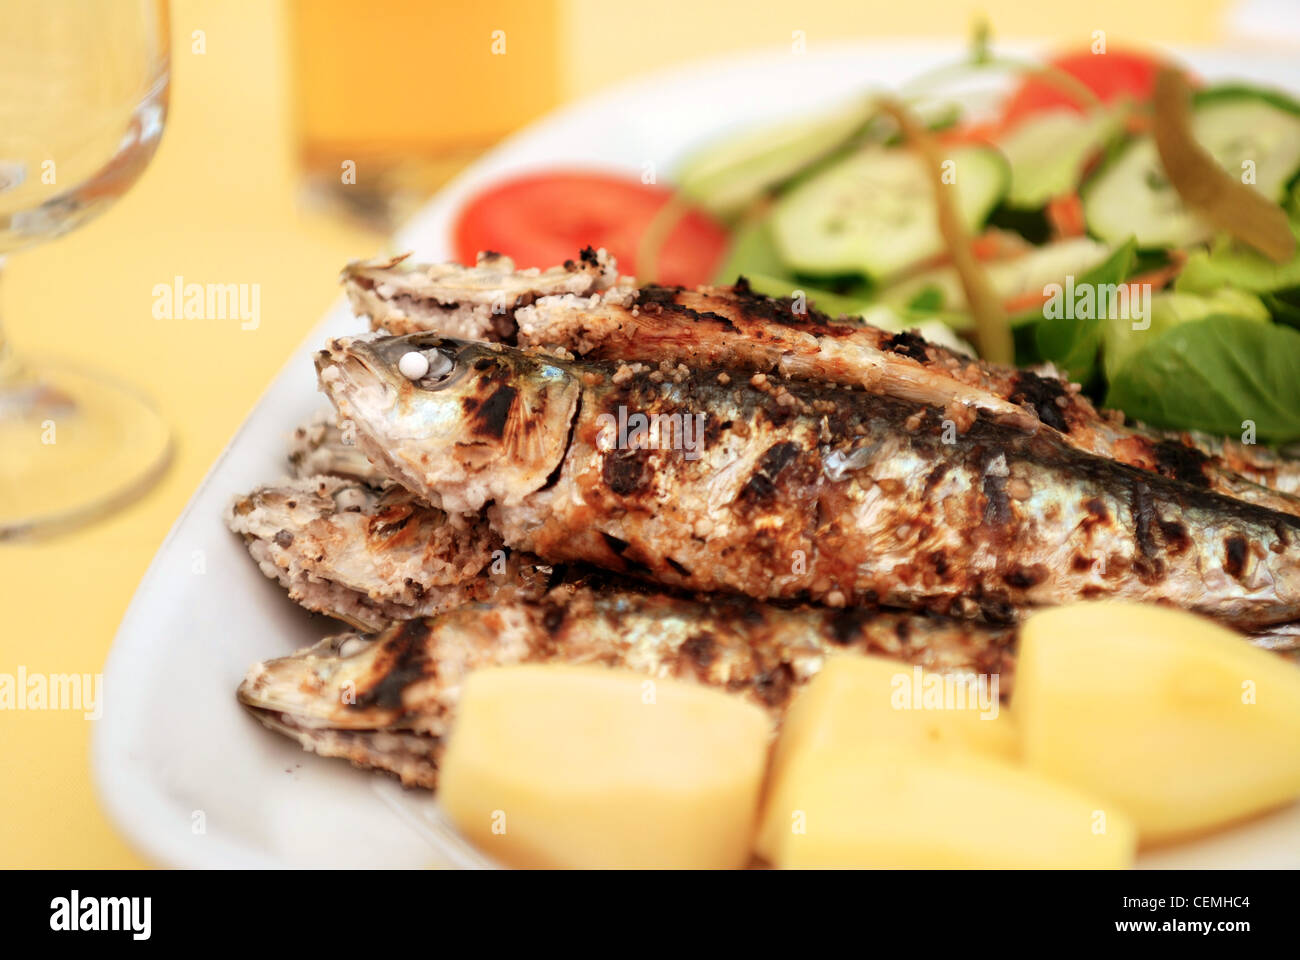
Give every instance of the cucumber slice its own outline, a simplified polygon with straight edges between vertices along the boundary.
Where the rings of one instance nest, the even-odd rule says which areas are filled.
[[[1085,115],[1069,110],[1053,110],[1037,114],[1017,126],[997,143],[1012,166],[1012,179],[1007,201],[1008,206],[1019,209],[1033,209],[1041,207],[1054,197],[1075,190],[1087,163],[1122,130],[1122,117],[1118,112],[1104,110]]]
[[[1283,111],[1300,117],[1300,102],[1288,94],[1280,90],[1231,82],[1216,85],[1198,92],[1194,97],[1197,108],[1217,101],[1247,99],[1263,101]]]
[[[1084,216],[1093,235],[1116,244],[1133,235],[1141,248],[1185,246],[1207,240],[1213,231],[1209,224],[1184,206],[1175,189],[1167,181],[1151,136],[1136,138],[1113,162],[1105,166],[1083,189]],[[1255,188],[1275,202],[1284,199],[1288,183],[1300,167],[1300,117],[1280,95],[1236,87],[1207,91],[1197,96],[1192,120],[1195,137],[1230,174],[1242,176],[1247,160],[1254,163]]]
[[[1219,235],[1207,250],[1197,250],[1190,255],[1175,285],[1181,290],[1206,293],[1227,285],[1254,292],[1264,293],[1300,285],[1300,252],[1284,263],[1279,264],[1260,253],[1224,235]],[[1291,217],[1291,229],[1300,242],[1300,217]]]
[[[783,260],[795,270],[810,274],[861,273],[876,279],[889,277],[944,251],[930,179],[922,158],[910,150],[873,147],[858,152],[790,191],[774,208],[772,218],[774,238]],[[1000,152],[987,146],[959,147],[950,152],[959,216],[970,231],[978,228],[1007,191],[1011,172]]]
[[[763,126],[708,143],[685,159],[675,172],[679,190],[695,204],[726,221],[735,217],[767,190],[823,162],[834,162],[831,153],[861,127],[864,136],[877,141],[893,141],[895,125],[884,113],[874,112],[871,99],[852,102],[825,114],[797,121]],[[961,118],[961,107],[945,101],[932,101],[912,105],[926,128],[934,131],[954,125]]]
[[[676,178],[679,188],[692,202],[724,220],[734,216],[770,186],[793,174],[847,138],[865,119],[870,105],[863,103],[822,116],[797,122],[759,128],[709,144],[687,158],[677,170]]]
[[[1061,282],[1069,275],[1080,277],[1092,268],[1105,261],[1113,250],[1108,245],[1087,237],[1076,237],[1030,250],[1020,256],[984,264],[985,272],[994,291],[1004,303],[1032,293],[1041,293],[1047,284]],[[956,270],[948,266],[914,275],[881,291],[881,301],[896,306],[907,305],[925,291],[935,291],[942,310],[967,310],[965,294]],[[1038,319],[1042,313],[1034,311],[1011,317],[1013,325]]]

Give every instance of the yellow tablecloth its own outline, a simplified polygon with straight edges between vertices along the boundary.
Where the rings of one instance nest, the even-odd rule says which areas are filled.
[[[172,110],[160,149],[141,181],[106,215],[66,237],[15,256],[7,263],[2,301],[11,337],[21,356],[57,356],[113,373],[156,397],[175,432],[176,458],[162,482],[143,499],[104,521],[50,541],[0,547],[0,590],[6,612],[0,634],[0,672],[98,673],[126,606],[152,555],[205,472],[294,347],[338,294],[335,278],[343,262],[381,246],[382,240],[323,216],[303,217],[296,202],[282,9],[275,2],[175,2]],[[0,866],[142,866],[99,810],[89,777],[90,722],[74,711],[0,712]],[[188,281],[261,284],[261,323],[257,330],[241,331],[238,321],[154,320],[152,287],[180,275]],[[192,54],[190,38],[196,28],[206,31],[206,53]]]
[[[173,111],[158,155],[140,183],[107,215],[57,242],[17,255],[8,264],[2,301],[14,345],[23,355],[55,355],[114,373],[157,397],[176,433],[177,455],[165,479],[140,502],[93,526],[48,542],[0,547],[0,590],[5,613],[0,635],[0,672],[98,673],[131,594],[161,540],[206,470],[290,352],[337,294],[334,278],[342,262],[381,247],[381,238],[298,209],[293,167],[284,10],[275,0],[173,0]],[[561,5],[565,84],[569,92],[585,92],[632,72],[725,49],[789,42],[792,30],[806,30],[810,48],[822,40],[889,34],[965,35],[975,9],[989,10],[1002,35],[1049,34],[1083,43],[1094,29],[1113,28],[1120,37],[1182,42],[1210,41],[1218,3],[1132,3],[1105,0],[1071,12],[1035,2],[872,4],[837,2],[719,4],[724,10],[683,0],[662,0],[653,6],[572,0]],[[88,773],[91,724],[79,712],[0,712],[0,866],[99,867],[145,865],[117,835],[99,810]],[[154,320],[152,288],[179,275],[189,282],[260,283],[262,321],[257,331],[241,331],[237,321]],[[206,53],[192,53],[190,37],[205,30]]]

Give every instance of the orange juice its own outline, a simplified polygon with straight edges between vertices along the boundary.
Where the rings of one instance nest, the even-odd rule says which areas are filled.
[[[310,178],[320,185],[358,188],[337,190],[356,207],[399,192],[425,194],[479,152],[556,104],[559,94],[559,0],[376,0],[360,4],[353,0],[291,0],[289,25],[300,158]],[[347,164],[354,165],[350,183]]]

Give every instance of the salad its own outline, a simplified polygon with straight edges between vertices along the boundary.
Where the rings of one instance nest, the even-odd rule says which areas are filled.
[[[675,170],[675,187],[591,173],[535,174],[498,185],[467,205],[456,228],[457,251],[466,263],[481,249],[502,250],[523,266],[551,265],[594,236],[643,282],[728,285],[743,275],[758,292],[805,301],[823,312],[897,331],[918,328],[927,337],[999,363],[1051,364],[1081,384],[1095,401],[1153,427],[1240,437],[1246,443],[1289,444],[1300,438],[1300,103],[1284,92],[1244,84],[1201,81],[1159,55],[1127,51],[1067,53],[1040,63],[996,57],[980,37],[970,58],[909,82],[896,96],[866,96],[823,113],[740,132],[700,146]],[[998,103],[972,105],[961,84],[997,72],[1013,81]]]

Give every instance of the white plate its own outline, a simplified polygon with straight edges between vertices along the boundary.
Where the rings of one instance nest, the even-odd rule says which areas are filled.
[[[251,662],[297,649],[339,628],[332,620],[304,613],[255,568],[240,541],[225,530],[220,515],[232,496],[284,475],[287,435],[324,402],[316,392],[311,355],[327,337],[361,329],[342,302],[330,312],[296,352],[216,463],[173,528],[141,583],[120,628],[106,665],[105,713],[95,729],[92,766],[107,813],[137,849],[162,866],[199,867],[474,865],[483,862],[441,822],[428,794],[403,790],[390,778],[359,772],[340,760],[317,758],[260,726],[236,705],[234,690]],[[714,61],[653,76],[559,111],[495,148],[432,201],[397,238],[396,249],[414,249],[420,259],[448,259],[450,218],[468,192],[502,174],[549,166],[613,168],[640,174],[649,162],[665,178],[688,148],[729,128],[817,109],[871,87],[892,87],[958,54],[956,45],[886,44],[854,45],[797,57],[781,51]],[[1143,866],[1300,866],[1300,807],[1294,807],[1205,841],[1143,857]],[[1295,68],[1280,58],[1183,53],[1202,76],[1252,78],[1295,88]]]

